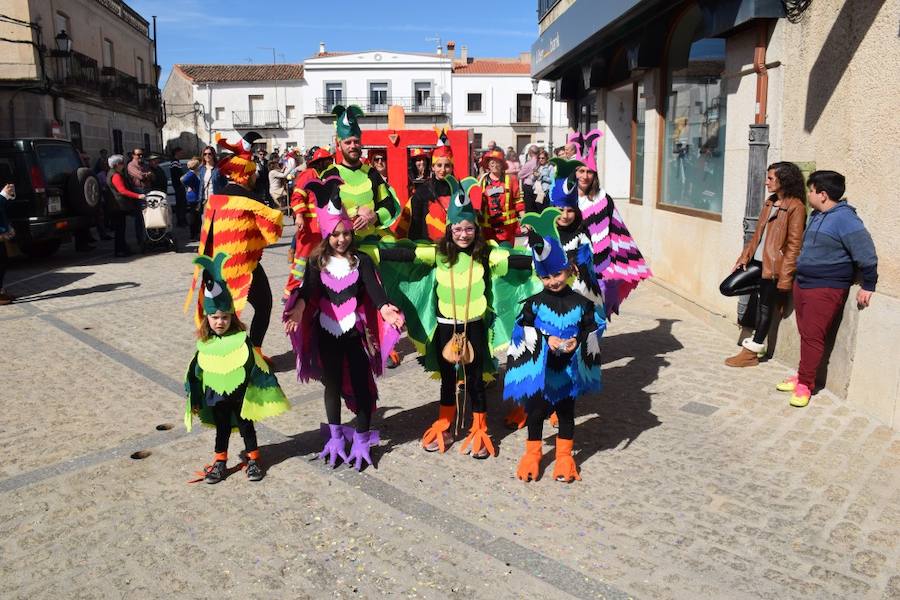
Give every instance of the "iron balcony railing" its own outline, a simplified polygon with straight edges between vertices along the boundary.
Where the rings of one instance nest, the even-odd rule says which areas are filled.
[[[246,110],[244,111],[232,111],[232,125],[236,128],[282,128],[286,125],[283,113],[278,110]]]
[[[386,114],[391,106],[398,105],[402,107],[407,114],[449,114],[449,106],[440,97],[430,97],[426,98],[389,96],[385,98],[358,97],[354,98],[331,98],[321,97],[316,99],[316,114],[327,114],[331,112],[335,105],[340,104],[345,106],[356,105],[363,109],[366,114]]]
[[[536,126],[541,124],[543,115],[542,110],[533,107],[529,108],[519,107],[510,109],[510,125],[531,125]]]

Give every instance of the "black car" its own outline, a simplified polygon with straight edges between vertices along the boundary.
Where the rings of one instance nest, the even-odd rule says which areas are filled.
[[[94,225],[101,197],[99,184],[91,169],[83,167],[78,151],[69,141],[49,138],[23,138],[19,139],[0,139],[0,185],[10,182],[15,185],[16,197],[7,203],[7,215],[16,231],[16,241],[23,252],[31,256],[48,256],[57,250],[60,244],[74,232],[85,230]]]

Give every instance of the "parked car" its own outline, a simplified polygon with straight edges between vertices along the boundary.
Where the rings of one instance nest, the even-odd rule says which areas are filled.
[[[99,184],[91,169],[83,167],[79,152],[70,141],[47,138],[21,138],[17,139],[0,139],[0,183],[13,182],[16,188],[16,198],[7,203],[7,213],[17,233],[16,240],[22,252],[30,256],[50,256],[74,232],[87,229],[94,225],[101,197]]]

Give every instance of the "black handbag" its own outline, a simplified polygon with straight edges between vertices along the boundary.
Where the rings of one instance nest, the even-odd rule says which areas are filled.
[[[721,294],[727,297],[731,297],[745,295],[758,290],[762,275],[762,265],[757,261],[752,261],[743,269],[737,269],[729,275],[720,283],[719,290]]]

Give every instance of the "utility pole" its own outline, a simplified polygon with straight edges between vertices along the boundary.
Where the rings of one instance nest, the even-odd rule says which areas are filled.
[[[279,101],[278,84],[277,79],[274,80],[275,92],[275,102],[276,116],[278,119],[279,125],[281,124],[279,108]],[[276,58],[276,48],[272,47],[257,47],[260,49],[272,50],[273,66],[277,65]]]

